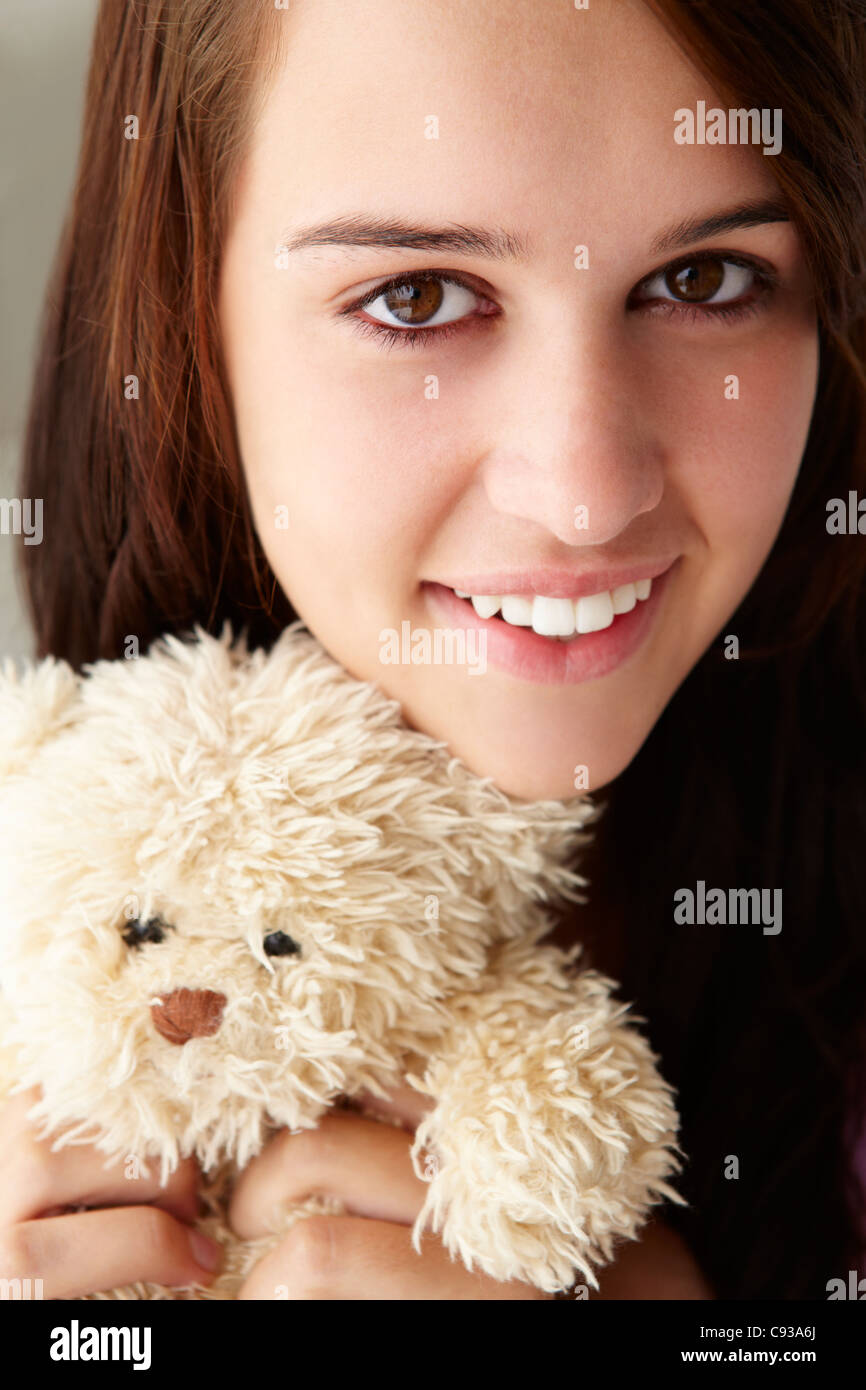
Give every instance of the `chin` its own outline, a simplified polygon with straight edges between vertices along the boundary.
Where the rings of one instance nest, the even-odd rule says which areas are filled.
[[[451,748],[471,770],[481,777],[490,777],[500,790],[519,800],[570,800],[576,796],[599,791],[615,779],[628,765],[637,750],[618,750],[619,756],[596,760],[588,766],[588,785],[575,785],[575,770],[577,758],[558,759],[554,762],[544,762],[532,756],[532,748],[526,748],[524,758],[516,759],[514,748],[496,751],[460,748],[451,740]]]

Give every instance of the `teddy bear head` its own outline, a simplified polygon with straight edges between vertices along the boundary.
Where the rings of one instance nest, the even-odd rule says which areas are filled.
[[[80,675],[52,657],[18,671],[7,662],[0,679],[0,1038],[7,1078],[42,1089],[33,1117],[64,1142],[96,1142],[108,1155],[159,1159],[164,1175],[191,1152],[207,1169],[228,1157],[242,1165],[262,1146],[269,1126],[311,1127],[338,1096],[397,1082],[401,1060],[448,1025],[448,998],[479,974],[496,942],[550,929],[549,903],[581,896],[572,858],[595,811],[588,800],[520,802],[474,774],[441,743],[405,725],[398,705],[374,685],[351,678],[297,622],[268,651],[250,651],[230,632],[164,638],[138,659],[95,662]]]

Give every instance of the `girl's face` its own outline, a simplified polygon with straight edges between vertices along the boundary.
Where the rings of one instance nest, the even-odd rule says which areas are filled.
[[[818,375],[817,325],[801,245],[780,207],[772,160],[759,146],[676,142],[684,110],[723,104],[640,0],[594,0],[586,11],[567,1],[295,0],[285,14],[285,55],[243,166],[222,269],[219,310],[240,446],[257,531],[276,577],[307,626],[350,672],[398,698],[410,724],[443,739],[472,769],[518,797],[569,797],[585,768],[590,790],[604,786],[630,762],[678,686],[711,643],[725,641],[728,620],[760,572],[782,523],[805,445]],[[508,600],[498,614],[453,592]]]

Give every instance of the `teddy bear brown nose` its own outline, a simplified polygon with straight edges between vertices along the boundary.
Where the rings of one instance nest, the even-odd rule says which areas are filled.
[[[181,988],[159,997],[151,1006],[151,1013],[154,1025],[161,1036],[171,1043],[182,1045],[192,1038],[212,1035],[219,1029],[226,1000],[225,994],[207,990],[193,990]]]

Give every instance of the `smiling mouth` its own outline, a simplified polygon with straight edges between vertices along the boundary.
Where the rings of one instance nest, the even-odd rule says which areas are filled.
[[[651,562],[629,569],[578,577],[565,571],[533,574],[529,571],[469,576],[451,574],[451,583],[424,580],[421,589],[435,623],[446,617],[448,626],[481,635],[472,639],[483,643],[485,664],[517,679],[546,684],[575,684],[609,675],[637,653],[654,628],[668,587],[681,559],[667,564]],[[615,586],[605,591],[595,587],[606,580]]]
[[[537,635],[569,642],[583,635],[604,630],[612,626],[616,617],[629,612],[639,603],[648,599],[652,589],[652,579],[646,578],[608,590],[574,599],[546,596],[471,594],[459,589],[451,589],[457,598],[471,605],[478,617],[486,620],[497,618],[509,626],[532,629]]]

